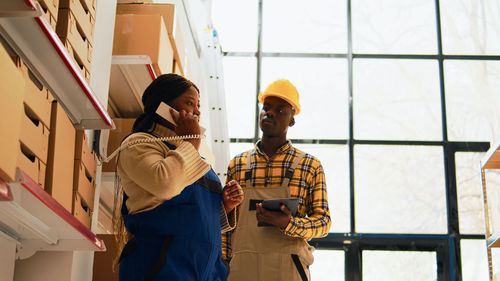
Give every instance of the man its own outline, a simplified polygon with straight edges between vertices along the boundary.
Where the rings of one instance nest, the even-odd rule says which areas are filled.
[[[306,241],[312,238],[325,236],[329,231],[331,223],[328,205],[325,177],[321,164],[316,158],[297,149],[287,139],[287,129],[295,124],[294,116],[300,112],[299,95],[297,89],[287,80],[277,80],[267,87],[265,92],[259,94],[259,100],[263,106],[260,113],[259,124],[263,134],[262,139],[256,143],[255,149],[241,153],[231,160],[228,167],[227,181],[237,180],[244,190],[246,196],[239,208],[239,217],[237,226],[234,230],[223,235],[222,240],[223,259],[230,262],[230,271],[228,280],[233,281],[259,280],[282,281],[296,280],[310,280],[308,266],[313,263],[312,248]],[[292,215],[285,205],[281,205],[281,211],[271,211],[263,208],[261,200],[278,198],[299,198],[298,212]],[[266,223],[271,226],[257,226]]]

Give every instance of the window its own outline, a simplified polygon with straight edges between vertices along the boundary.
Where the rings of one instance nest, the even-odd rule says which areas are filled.
[[[297,0],[274,0],[272,1],[264,1],[263,6],[263,30],[262,47],[264,52],[320,53],[345,53],[347,49],[347,37],[346,2],[340,1],[315,0],[313,4]]]
[[[301,108],[300,114],[295,117],[296,121],[295,125],[289,129],[288,138],[337,139],[345,139],[348,134],[348,106],[347,73],[347,63],[345,59],[295,58],[269,58],[265,57],[262,61],[262,81],[260,91],[264,91],[269,84],[278,79],[289,79],[296,87],[299,92]]]
[[[405,280],[410,281],[433,280],[437,280],[436,255],[434,252],[413,252],[391,251],[369,251],[365,250],[363,253],[363,281],[396,281]]]
[[[403,54],[437,54],[436,41],[435,5],[433,0],[422,0],[418,1],[406,0],[373,1],[367,0],[352,1],[353,51],[357,53]]]
[[[439,90],[439,83],[438,66],[435,60],[382,60],[356,59],[354,63],[354,94],[354,106],[355,138],[360,139],[399,140],[442,140],[441,104]]]
[[[289,79],[300,92],[301,113],[295,117],[296,124],[288,130],[287,136],[297,148],[316,156],[321,162],[326,174],[332,223],[329,236],[311,241],[318,249],[311,271],[314,280],[452,280],[451,272],[462,272],[462,280],[475,280],[474,271],[478,270],[477,281],[484,277],[484,219],[479,179],[479,160],[492,141],[500,140],[500,94],[500,4],[494,0],[434,0],[338,1],[258,0],[238,1],[214,0],[213,18],[225,52],[224,67],[231,156],[251,148],[261,136],[255,111],[258,106],[257,95],[276,79]],[[500,189],[490,189],[489,208],[500,210]],[[500,173],[488,172],[486,181],[500,184]],[[492,229],[500,229],[500,215],[490,215]]]
[[[446,209],[442,147],[394,146],[371,146],[359,145],[355,147],[356,217],[356,228],[357,232],[376,233],[446,233]]]

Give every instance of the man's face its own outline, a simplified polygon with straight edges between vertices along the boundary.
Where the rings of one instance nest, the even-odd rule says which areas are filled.
[[[289,103],[284,100],[273,96],[269,96],[264,99],[263,106],[260,112],[259,124],[264,136],[271,137],[276,137],[284,135],[285,137],[289,126],[293,126],[295,121],[294,120],[294,111],[292,107]]]

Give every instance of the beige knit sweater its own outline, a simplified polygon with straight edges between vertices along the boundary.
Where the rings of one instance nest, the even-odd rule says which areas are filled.
[[[123,189],[127,196],[126,206],[130,214],[146,211],[154,208],[166,201],[180,194],[184,188],[192,184],[210,170],[210,165],[202,159],[193,145],[189,142],[179,140],[168,142],[177,147],[171,151],[162,141],[136,144],[121,151],[118,157],[117,169]],[[234,229],[236,222],[236,215],[234,210],[227,215],[221,202],[221,226],[223,232]],[[153,134],[159,137],[168,137],[176,135],[174,131],[157,124]],[[134,133],[125,139],[123,143],[148,138],[155,138],[151,135],[146,133]]]

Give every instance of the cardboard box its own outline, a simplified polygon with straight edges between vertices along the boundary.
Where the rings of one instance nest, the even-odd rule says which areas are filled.
[[[184,64],[186,60],[185,50],[182,35],[180,32],[180,26],[177,22],[178,20],[175,11],[175,4],[169,4],[147,3],[144,2],[153,2],[151,1],[140,1],[144,3],[137,3],[137,1],[120,1],[117,3],[123,3],[117,5],[117,9],[116,11],[117,15],[125,14],[146,15],[161,15],[165,25],[174,54],[174,58],[179,64],[180,73],[186,73]]]
[[[72,213],[80,222],[89,228],[91,227],[91,222],[92,212],[90,208],[88,207],[87,203],[83,201],[81,196],[77,193],[74,194],[74,199]]]
[[[50,12],[50,10],[46,9],[42,9],[42,15],[52,28],[52,29],[56,30],[57,24],[57,14],[55,15]]]
[[[111,155],[111,153],[115,151],[121,144],[124,138],[125,138],[132,133],[132,128],[134,123],[136,119],[130,118],[117,118],[112,120],[117,128],[109,131],[109,135],[107,149],[107,155]],[[102,172],[112,172],[116,171],[116,162],[117,158],[116,157],[112,159],[107,163],[103,163]]]
[[[0,138],[0,179],[6,182],[11,182],[15,180],[15,176],[16,164],[19,152],[19,139],[21,127],[21,121],[24,114],[23,100],[25,91],[25,80],[22,74],[14,63],[9,55],[0,43],[0,77],[2,77],[2,83],[0,83],[0,121],[0,130],[3,134]]]
[[[83,130],[76,130],[75,153],[75,160],[81,160],[93,178],[95,178],[97,163],[97,157],[95,153],[90,149],[88,145],[89,143],[86,135]]]
[[[115,235],[111,234],[98,234],[97,236],[102,239],[105,245],[107,250],[102,252],[95,252],[94,257],[93,277],[92,278],[93,281],[118,281],[118,270],[113,271],[113,263],[116,256],[119,255]]]
[[[28,69],[26,65],[22,64],[21,67],[22,72],[26,81],[25,88],[24,103],[43,124],[50,130],[51,104],[51,96],[46,88],[34,76],[32,72]]]
[[[82,2],[79,0],[61,0],[59,4],[61,9],[70,10],[76,19],[76,23],[81,30],[90,41],[92,41],[94,36],[95,16],[90,13],[90,11],[85,9]]]
[[[84,9],[90,13],[93,18],[96,18],[96,0],[80,0]],[[59,0],[59,1],[63,2],[67,0]],[[100,0],[103,1],[105,0]]]
[[[82,31],[78,28],[75,16],[71,11],[66,9],[61,9],[59,12],[58,22],[56,32],[63,42],[68,41],[72,48],[74,53],[82,60],[81,62],[85,67],[86,69],[90,69],[91,65],[92,55],[92,44],[91,42]]]
[[[58,15],[59,4],[59,0],[38,0],[37,2],[39,3],[42,8],[44,13],[50,12],[51,16],[55,18],[53,19],[57,19]]]
[[[156,74],[159,75],[172,72],[173,67],[173,59],[174,55],[171,43],[161,15],[142,15],[124,14],[116,16],[113,51],[113,55],[148,55],[151,59]]]
[[[74,171],[73,190],[79,194],[88,206],[92,209],[94,205],[95,185],[95,174],[91,174],[82,162],[82,160],[74,160]]]
[[[82,59],[79,56],[74,50],[74,49],[68,40],[64,40],[63,43],[71,57],[73,58],[77,65],[84,79],[88,82],[90,82],[90,73],[86,67],[85,66]]]
[[[21,123],[21,129],[19,137],[19,141],[35,154],[37,158],[41,160],[44,164],[47,163],[48,150],[49,142],[49,136],[50,132],[37,117],[31,109],[25,105],[24,108],[24,112]]]
[[[27,147],[20,143],[18,149],[18,153],[17,166],[23,171],[34,181],[38,183],[41,187],[45,189],[46,165],[31,151]]]
[[[73,199],[73,181],[74,165],[75,139],[76,131],[68,117],[60,105],[55,100],[52,104],[51,121],[51,131],[49,139],[49,144],[47,164],[46,187],[48,193],[69,211],[72,211]]]

